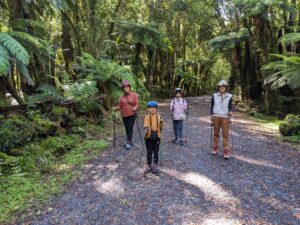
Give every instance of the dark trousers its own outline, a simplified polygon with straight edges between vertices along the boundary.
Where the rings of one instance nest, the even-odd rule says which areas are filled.
[[[123,122],[125,127],[127,139],[127,141],[131,142],[132,140],[133,132],[133,128],[135,121],[136,115],[134,115],[127,117],[123,117]]]
[[[173,120],[173,125],[175,137],[176,140],[180,140],[178,139],[182,140],[183,138],[183,122],[185,121],[181,120]]]
[[[155,141],[154,140],[146,139],[147,156],[147,164],[150,165],[152,164],[152,155],[153,157],[154,163],[157,164],[159,160],[159,147],[160,141],[159,139]]]

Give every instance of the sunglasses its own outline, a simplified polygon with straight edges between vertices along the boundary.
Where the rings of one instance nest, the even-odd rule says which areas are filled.
[[[125,85],[123,86],[124,88],[131,87],[129,85]]]

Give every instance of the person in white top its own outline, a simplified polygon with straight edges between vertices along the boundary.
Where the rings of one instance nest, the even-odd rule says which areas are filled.
[[[176,88],[175,91],[175,98],[173,99],[172,100],[170,104],[170,108],[172,115],[173,123],[175,138],[173,141],[173,143],[179,143],[182,147],[183,145],[183,123],[186,118],[185,112],[186,112],[188,106],[187,102],[182,96],[182,92],[180,88]]]

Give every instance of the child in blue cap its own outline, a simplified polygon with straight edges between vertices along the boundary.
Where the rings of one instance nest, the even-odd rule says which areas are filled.
[[[147,170],[144,172],[149,172],[158,173],[159,171],[158,165],[159,157],[159,148],[161,136],[161,132],[164,125],[163,122],[162,116],[158,114],[157,113],[158,104],[154,101],[151,101],[147,103],[149,114],[145,116],[144,121],[145,136],[147,153]],[[152,162],[152,157],[153,159],[153,165]]]

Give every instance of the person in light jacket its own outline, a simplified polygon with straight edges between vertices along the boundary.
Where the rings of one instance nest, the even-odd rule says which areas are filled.
[[[180,88],[176,88],[175,91],[175,98],[173,98],[170,104],[170,109],[172,114],[173,124],[174,131],[175,137],[172,142],[175,143],[179,143],[182,147],[183,145],[183,125],[184,121],[186,118],[185,112],[187,111],[188,107],[187,101],[182,97],[182,91]]]

